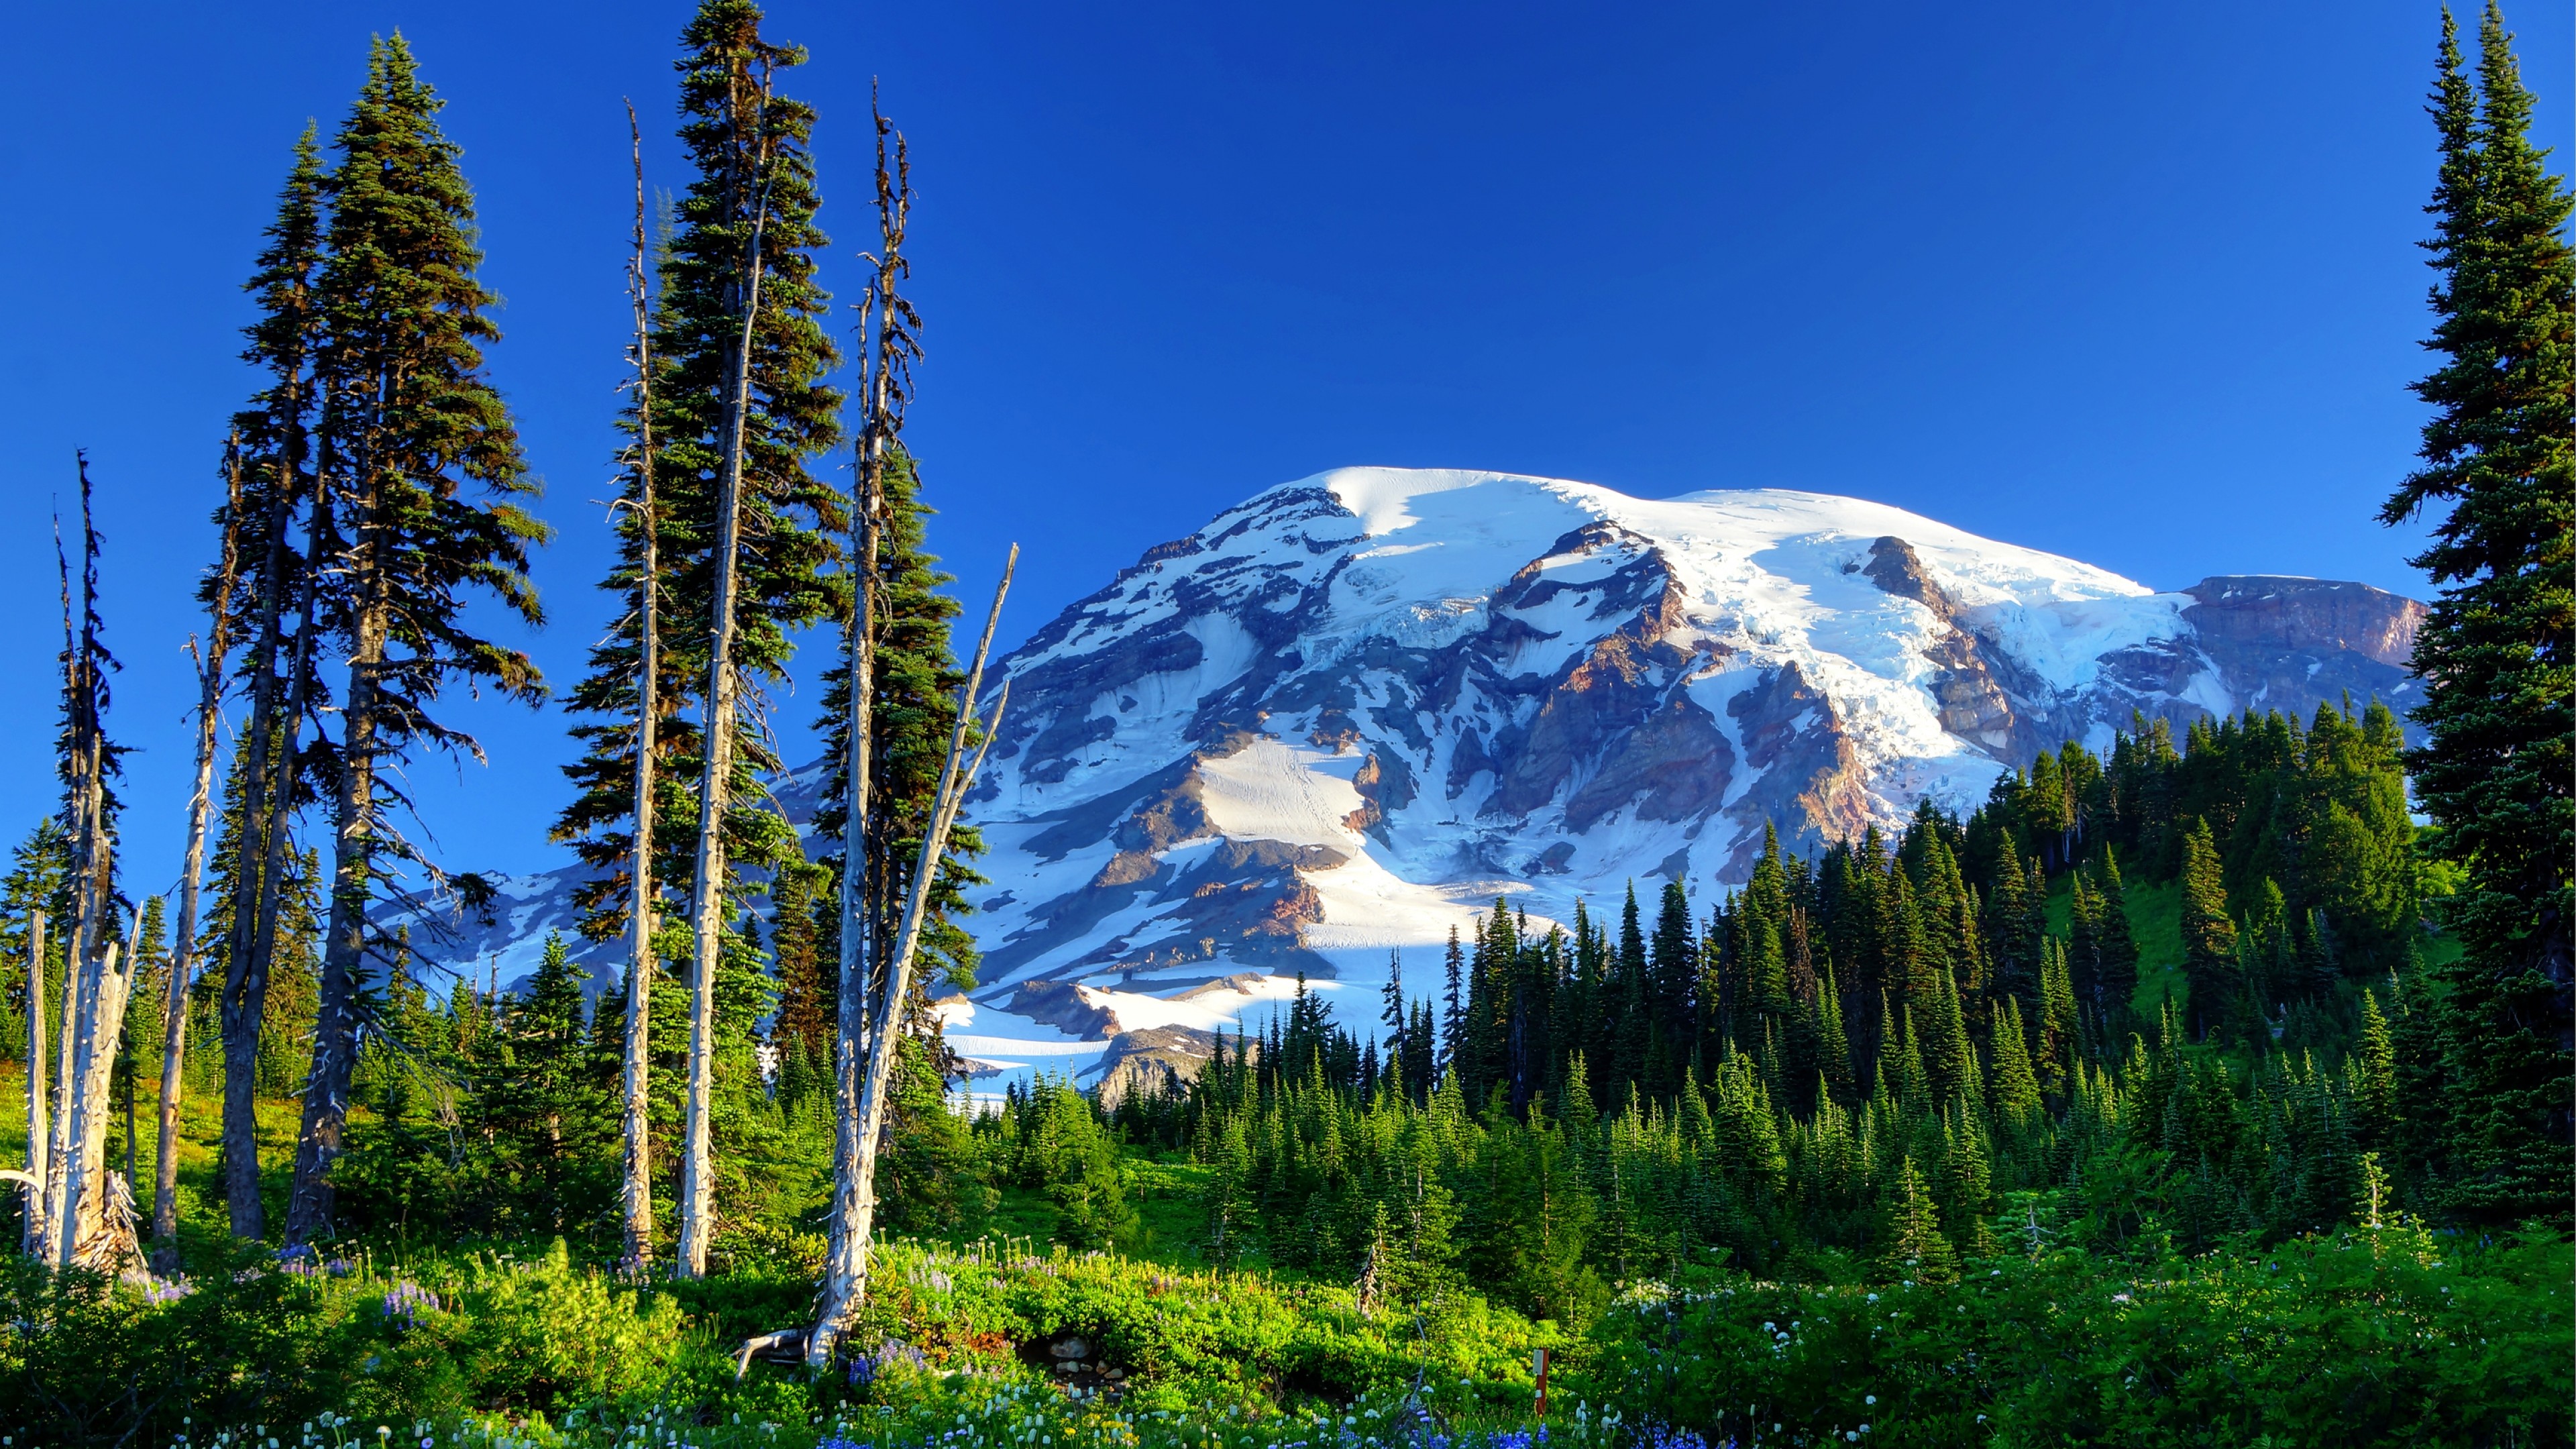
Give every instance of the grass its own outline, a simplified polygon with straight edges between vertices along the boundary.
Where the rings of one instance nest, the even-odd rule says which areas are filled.
[[[2187,1004],[2187,985],[2182,966],[2184,954],[2181,936],[2181,883],[2152,883],[2132,881],[2125,884],[2125,904],[2132,937],[2139,950],[2139,981],[2130,1005],[2139,1019],[2152,1024],[2168,1000],[2179,1013]],[[2071,935],[2071,875],[2053,882],[2044,906],[2048,931],[2062,937]]]

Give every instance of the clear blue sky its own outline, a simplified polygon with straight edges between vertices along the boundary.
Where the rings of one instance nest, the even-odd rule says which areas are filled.
[[[921,195],[914,244],[929,353],[911,434],[942,516],[933,534],[979,607],[1006,541],[1028,547],[1007,635],[1020,636],[1139,553],[1264,486],[1344,463],[1471,466],[1589,479],[1641,495],[1767,484],[1863,495],[2173,588],[2219,572],[2303,572],[2419,593],[2406,538],[2370,521],[2414,447],[2431,135],[2422,111],[2437,23],[2430,1],[2249,6],[884,5],[778,0],[769,31],[814,51],[786,87],[817,105],[830,286],[854,295],[865,228],[868,78],[912,138]],[[111,728],[132,745],[127,888],[158,890],[176,873],[187,749],[189,588],[209,554],[223,421],[253,384],[236,358],[245,276],[294,137],[308,115],[332,127],[357,87],[371,30],[409,35],[475,184],[506,340],[492,353],[562,536],[538,564],[553,620],[532,647],[566,681],[604,622],[602,517],[625,317],[619,282],[629,203],[623,95],[640,106],[655,181],[677,185],[670,58],[688,6],[339,0],[335,4],[37,6],[14,13],[0,155],[0,274],[13,280],[0,360],[0,678],[11,681],[0,751],[0,835],[12,841],[49,805],[55,598],[47,515],[86,445],[102,492],[110,639],[125,661]],[[524,869],[557,861],[541,830],[564,799],[562,717],[484,704],[457,711],[491,746],[490,766],[415,765],[430,830],[454,867]],[[2559,170],[2569,154],[2572,34],[2567,6],[2520,2],[2509,16]],[[782,706],[799,742],[811,688]]]

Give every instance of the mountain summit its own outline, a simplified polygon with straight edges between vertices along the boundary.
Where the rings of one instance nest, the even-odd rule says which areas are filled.
[[[1879,503],[1784,490],[1715,491],[1644,501],[1596,485],[1484,472],[1349,468],[1270,489],[1144,558],[1049,623],[1009,658],[1012,710],[973,803],[995,889],[972,924],[987,954],[979,1012],[1033,1018],[1096,1040],[1112,1029],[1206,1024],[1233,1014],[1208,992],[1261,994],[1265,977],[1378,974],[1388,947],[1434,945],[1470,906],[1510,892],[1549,916],[1647,877],[1742,881],[1769,825],[1796,851],[1899,821],[1926,797],[1964,812],[2000,777],[2072,737],[2098,747],[2138,716],[2175,723],[2251,707],[2305,713],[2345,694],[2406,708],[2417,688],[2405,671],[2422,605],[2357,583],[2223,576],[2168,594],[2065,558],[1993,542]]]

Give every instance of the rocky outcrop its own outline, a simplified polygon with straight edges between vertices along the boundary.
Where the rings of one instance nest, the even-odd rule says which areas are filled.
[[[1131,1093],[1151,1094],[1184,1088],[1196,1080],[1213,1057],[1217,1039],[1214,1033],[1189,1027],[1167,1026],[1122,1032],[1113,1037],[1098,1063],[1079,1075],[1094,1081],[1103,1107],[1114,1108]]]
[[[2362,584],[2280,576],[2216,576],[2183,591],[2194,601],[2182,611],[2202,656],[2210,662],[2238,708],[2283,709],[2305,716],[2317,705],[2348,695],[2358,706],[2376,698],[2401,713],[2421,699],[2408,667],[2426,609],[2421,603]]]

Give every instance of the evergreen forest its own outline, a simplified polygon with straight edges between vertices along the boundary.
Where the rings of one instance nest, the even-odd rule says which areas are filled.
[[[2374,698],[2127,727],[2032,756],[1965,814],[1936,805],[1810,852],[1767,838],[1746,883],[1650,878],[1549,921],[1499,898],[1445,945],[1396,952],[1379,1002],[1308,989],[1218,1044],[1204,1070],[1091,1087],[1044,1073],[974,1107],[933,1002],[976,983],[974,779],[1009,701],[990,654],[1003,599],[960,601],[931,543],[940,511],[972,509],[904,439],[921,363],[907,139],[885,114],[834,118],[827,178],[792,44],[751,0],[699,0],[676,42],[678,179],[648,177],[634,112],[629,307],[605,596],[616,615],[575,679],[545,678],[521,634],[547,617],[532,572],[553,531],[487,354],[505,343],[447,106],[402,35],[377,39],[344,114],[291,140],[250,275],[242,355],[259,381],[213,443],[185,819],[128,803],[112,682],[146,644],[110,633],[118,579],[85,459],[59,527],[63,641],[47,729],[61,807],[19,831],[0,894],[0,1231],[0,1444],[781,1446],[785,1449],[1704,1449],[1745,1444],[2545,1444],[2574,1438],[2576,675],[2576,253],[2501,12],[2437,20],[2425,423],[2415,468],[2353,512],[2432,528],[2410,714]],[[431,968],[425,922],[505,912],[495,882],[444,861],[406,793],[413,768],[482,751],[456,719],[466,695],[562,710],[564,791],[540,829],[589,868],[578,925],[517,988]],[[826,291],[825,182],[867,219],[850,296]],[[799,666],[824,689],[813,739],[782,741],[767,702]],[[827,761],[808,838],[771,793],[809,749]],[[178,887],[144,891],[120,845],[182,840]],[[575,957],[604,944],[619,971],[594,981]]]

